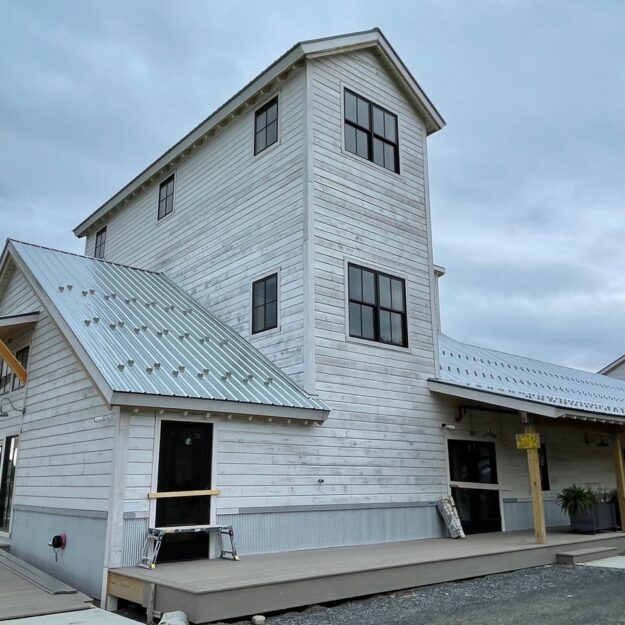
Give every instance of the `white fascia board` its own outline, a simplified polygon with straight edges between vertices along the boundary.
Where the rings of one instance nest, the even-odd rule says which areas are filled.
[[[463,399],[470,400],[508,409],[554,418],[563,416],[563,410],[549,405],[495,393],[495,392],[456,385],[452,383],[443,382],[435,380],[428,380],[428,387],[432,392]]]
[[[271,405],[185,397],[157,395],[123,392],[114,392],[111,399],[111,405],[148,409],[183,410],[205,412],[281,418],[322,422],[327,419],[329,411]]]
[[[87,353],[61,314],[55,306],[10,241],[7,250],[13,261],[24,276],[63,335],[72,350],[84,368],[106,403],[110,405],[110,401],[113,391],[98,368]]]

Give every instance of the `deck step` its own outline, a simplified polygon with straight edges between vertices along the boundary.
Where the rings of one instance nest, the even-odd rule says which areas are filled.
[[[567,551],[556,554],[556,562],[562,564],[575,564],[614,556],[618,554],[619,550],[612,547],[594,547]]]
[[[0,564],[20,576],[26,579],[43,590],[53,595],[62,594],[81,594],[71,587],[41,570],[16,557],[6,550],[0,550]]]

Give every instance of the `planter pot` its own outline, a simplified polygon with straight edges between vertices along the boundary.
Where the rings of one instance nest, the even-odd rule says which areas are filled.
[[[570,515],[571,527],[574,532],[587,533],[595,533],[601,531],[605,531],[617,529],[616,510],[612,502],[593,504],[587,511],[579,512]]]

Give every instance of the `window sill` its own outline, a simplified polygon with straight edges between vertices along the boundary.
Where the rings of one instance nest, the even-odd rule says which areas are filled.
[[[412,353],[410,346],[405,347],[371,340],[363,339],[351,336],[348,333],[346,336],[346,342],[351,343],[369,346],[375,348],[379,348],[393,351],[407,353]]]
[[[267,330],[261,331],[255,333],[249,332],[249,339],[254,339],[258,337],[262,337],[269,336],[280,333],[281,329],[280,325],[276,326],[278,327]]]
[[[376,162],[366,159],[346,150],[343,143],[341,147],[341,152],[343,155],[345,157],[356,162],[369,166],[375,170],[383,173],[396,180],[398,179],[402,179],[401,170],[400,168],[400,172],[395,172],[375,163]]]
[[[157,225],[167,221],[175,215],[176,211],[175,207],[171,212],[164,216],[160,218],[158,218],[158,213],[156,223]]]

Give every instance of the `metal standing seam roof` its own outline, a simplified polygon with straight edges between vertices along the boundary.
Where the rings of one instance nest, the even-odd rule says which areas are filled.
[[[440,371],[435,381],[471,389],[483,391],[571,410],[625,417],[625,382],[620,380],[601,375],[481,347],[468,345],[440,333],[439,338]]]
[[[11,240],[11,245],[69,327],[110,387],[115,392],[217,400],[329,411],[323,402],[307,394],[249,343],[197,303],[193,298],[162,274]]]

